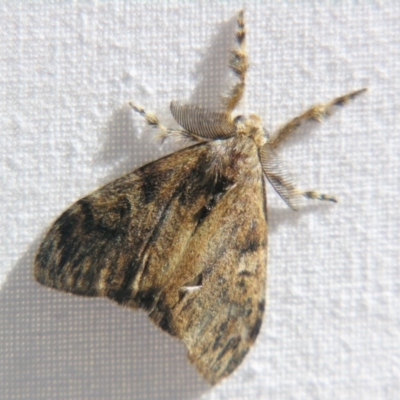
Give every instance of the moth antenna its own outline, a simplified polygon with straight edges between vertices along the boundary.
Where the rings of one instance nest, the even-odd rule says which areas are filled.
[[[297,210],[299,207],[299,201],[301,196],[306,197],[304,198],[315,200],[328,201],[336,203],[337,201],[335,196],[328,194],[324,194],[314,190],[309,190],[305,191],[297,188],[292,177],[292,174],[288,171],[275,150],[267,142],[260,150],[260,159],[263,171],[268,180],[281,197],[292,210]]]
[[[172,101],[170,105],[170,110],[177,123],[184,128],[186,135],[197,141],[206,141],[231,137],[235,134],[237,127],[235,121],[228,112],[217,112],[206,109],[196,105],[184,104],[174,101]]]
[[[275,148],[290,135],[299,131],[307,122],[322,122],[324,118],[329,117],[333,112],[336,107],[341,107],[358,96],[367,91],[364,87],[363,89],[357,90],[336,98],[325,104],[314,105],[310,108],[284,125],[269,139],[268,144],[273,148]]]
[[[240,10],[237,14],[236,18],[237,20],[236,38],[237,46],[233,51],[232,49],[229,60],[229,67],[240,80],[229,90],[229,94],[222,99],[226,107],[229,112],[233,110],[241,99],[245,88],[246,73],[248,68],[248,58],[246,50],[245,41],[246,34],[244,18],[244,10]]]

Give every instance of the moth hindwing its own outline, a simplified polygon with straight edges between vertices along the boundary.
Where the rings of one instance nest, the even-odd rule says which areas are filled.
[[[302,191],[296,188],[279,159],[275,150],[285,137],[297,131],[307,121],[318,120],[363,91],[356,91],[323,105],[314,106],[282,127],[271,138],[265,134],[259,117],[251,115],[247,118],[233,115],[232,111],[242,97],[248,63],[245,48],[245,31],[243,14],[241,10],[237,15],[236,48],[232,50],[229,65],[238,79],[228,94],[221,99],[226,110],[218,112],[175,102],[171,102],[171,112],[183,130],[166,129],[154,114],[147,113],[139,106],[130,104],[151,125],[159,129],[162,135],[183,137],[196,143],[192,146],[144,166],[108,184],[78,201],[58,218],[45,237],[35,258],[34,275],[37,281],[49,287],[83,296],[104,296],[131,308],[145,310],[156,325],[185,343],[190,361],[195,364],[201,375],[212,384],[227,376],[240,364],[259,333],[265,306],[267,247],[267,220],[264,176],[268,179],[288,205],[295,209],[299,197],[335,201],[334,197],[314,191]]]

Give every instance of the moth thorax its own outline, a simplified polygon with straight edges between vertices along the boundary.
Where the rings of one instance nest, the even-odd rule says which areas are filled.
[[[257,146],[257,147],[261,147],[265,144],[266,140],[263,128],[261,119],[258,115],[252,114],[245,120],[244,127],[245,125],[245,135],[251,137],[255,142]]]

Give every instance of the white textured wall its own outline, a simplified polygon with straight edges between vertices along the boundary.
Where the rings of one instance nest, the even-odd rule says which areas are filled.
[[[41,288],[32,280],[32,261],[41,236],[55,217],[74,201],[105,182],[174,148],[172,142],[162,148],[139,119],[125,105],[130,98],[157,112],[170,124],[168,106],[171,99],[192,99],[212,104],[224,69],[224,46],[231,37],[231,19],[242,4],[234,1],[217,3],[212,7],[199,2],[23,2],[0,2],[0,153],[1,207],[0,254],[0,398],[10,400],[28,399],[278,399],[400,399],[400,325],[399,212],[400,126],[398,114],[400,103],[400,9],[397,2],[284,2],[252,1],[246,7],[249,52],[251,64],[243,112],[258,112],[270,131],[315,102],[325,101],[350,90],[367,86],[370,92],[338,113],[311,135],[290,140],[283,155],[303,186],[335,193],[341,202],[333,207],[312,203],[295,214],[269,190],[270,252],[267,313],[257,343],[242,365],[230,378],[210,390],[187,363],[182,345],[155,329],[143,313],[120,308],[106,300],[77,298]]]

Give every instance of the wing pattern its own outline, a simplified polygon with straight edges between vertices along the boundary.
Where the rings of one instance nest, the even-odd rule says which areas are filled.
[[[214,384],[235,369],[240,363],[258,334],[264,309],[267,232],[264,190],[261,165],[252,170],[243,169],[245,180],[232,173],[240,157],[232,157],[232,164],[216,173],[211,167],[215,162],[215,144],[211,142],[196,145],[149,164],[101,188],[77,202],[60,216],[47,234],[36,257],[34,273],[40,283],[64,291],[86,296],[105,296],[123,305],[146,310],[153,321],[165,331],[183,340],[187,347],[189,358],[208,381]]]

